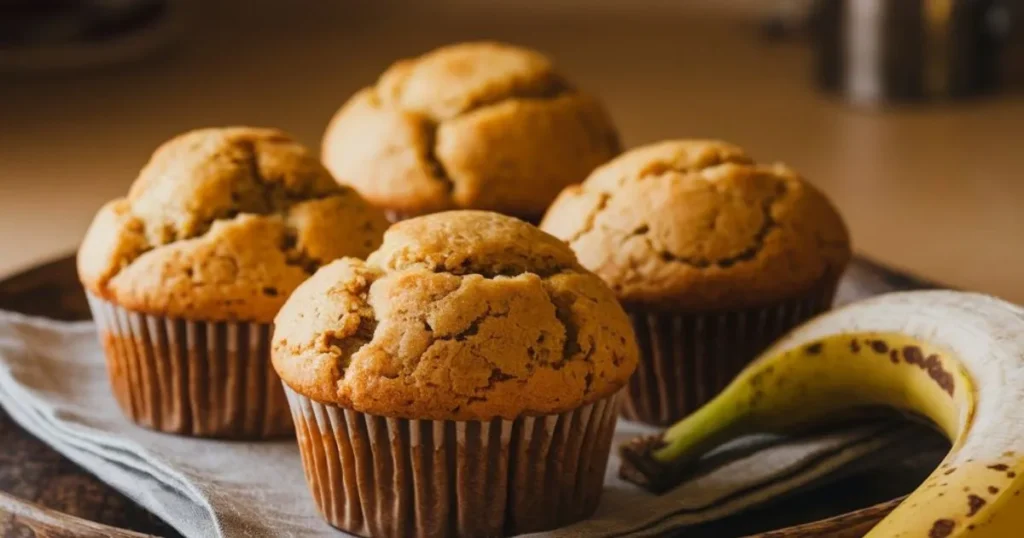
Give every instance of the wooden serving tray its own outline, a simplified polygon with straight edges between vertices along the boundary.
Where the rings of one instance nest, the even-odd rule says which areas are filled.
[[[68,536],[106,537],[181,536],[168,525],[24,431],[0,408],[0,537]],[[899,498],[913,490],[931,471],[937,462],[924,458],[854,475],[832,484],[777,500],[770,504],[721,521],[685,530],[685,537],[820,537],[841,538],[861,536],[898,504]],[[26,271],[0,282],[0,309],[63,320],[84,320],[90,317],[83,291],[78,283],[73,257],[67,257]],[[931,284],[859,258],[851,265],[839,301],[846,301],[895,290],[935,287]]]

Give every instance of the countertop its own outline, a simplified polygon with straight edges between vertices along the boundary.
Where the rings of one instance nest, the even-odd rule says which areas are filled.
[[[490,37],[530,45],[551,53],[578,84],[604,97],[629,146],[671,137],[718,137],[743,145],[760,161],[786,161],[831,195],[848,221],[859,253],[945,284],[987,292],[1024,304],[1024,92],[1008,92],[993,97],[943,106],[916,106],[880,111],[853,109],[816,91],[810,83],[811,52],[803,43],[765,44],[747,21],[672,12],[518,15],[484,16],[467,12],[439,14],[380,7],[360,11],[303,0],[293,9],[236,7],[210,2],[202,16],[191,19],[177,44],[163,54],[133,65],[60,75],[6,76],[0,78],[0,276],[74,250],[98,206],[123,193],[157,144],[179,132],[199,126],[243,124],[280,126],[315,147],[330,115],[353,91],[368,83],[395,58],[417,54],[441,43]]]

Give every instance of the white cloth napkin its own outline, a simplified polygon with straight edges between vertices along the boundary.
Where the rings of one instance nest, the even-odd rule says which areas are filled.
[[[156,433],[134,426],[124,419],[109,391],[104,362],[91,322],[61,323],[0,311],[0,404],[25,429],[172,525],[187,537],[288,536],[342,536],[320,519],[306,486],[295,441],[259,442],[232,442],[192,439]],[[604,495],[599,510],[590,520],[536,536],[565,537],[661,536],[671,529],[721,518],[834,475],[836,471],[877,463],[880,454],[892,455],[912,443],[913,430],[887,425],[873,425],[787,440],[759,437],[745,439],[723,448],[706,461],[704,473],[661,497],[650,494],[617,478],[619,458],[613,453],[606,475]],[[615,444],[654,430],[620,420]]]

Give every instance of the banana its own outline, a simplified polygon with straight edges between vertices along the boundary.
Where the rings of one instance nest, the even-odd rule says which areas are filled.
[[[856,303],[813,319],[780,340],[743,371],[716,399],[656,437],[637,440],[622,447],[624,464],[620,471],[626,478],[646,483],[653,489],[665,488],[685,472],[686,466],[711,448],[740,435],[758,432],[785,433],[829,421],[858,410],[885,407],[929,420],[952,441],[952,448],[938,468],[866,536],[877,537],[1024,537],[1024,309],[985,295],[948,291],[919,291],[890,294]]]

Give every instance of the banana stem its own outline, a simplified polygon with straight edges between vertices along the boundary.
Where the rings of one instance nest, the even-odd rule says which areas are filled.
[[[735,437],[742,431],[744,416],[730,398],[719,397],[668,429],[660,435],[636,439],[620,447],[623,463],[620,469],[620,476],[627,480],[656,493],[661,493],[680,483],[694,462],[710,449]]]
[[[680,465],[691,463],[713,447],[732,439],[738,428],[741,417],[733,411],[735,407],[732,401],[725,398],[717,398],[691,415],[667,429],[662,435],[662,440],[665,444],[652,452],[652,457],[659,462]]]

